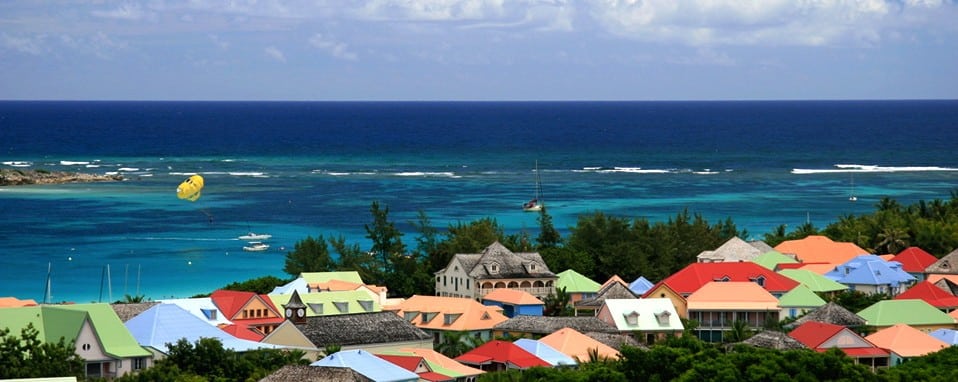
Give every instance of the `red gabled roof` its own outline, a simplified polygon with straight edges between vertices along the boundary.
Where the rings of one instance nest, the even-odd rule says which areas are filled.
[[[238,338],[259,342],[265,337],[262,333],[250,328],[248,325],[242,324],[233,324],[225,326],[222,330]]]
[[[898,253],[892,260],[901,263],[904,271],[911,273],[924,273],[925,269],[936,262],[938,259],[929,253],[918,247],[909,247]]]
[[[954,296],[931,283],[927,281],[924,281],[915,285],[897,296],[893,299],[920,299],[939,309],[944,308],[954,308],[958,307],[958,297]]]
[[[498,340],[492,340],[454,359],[458,361],[475,364],[485,363],[483,362],[474,362],[477,360],[483,360],[506,364],[511,364],[521,369],[524,369],[536,366],[552,367],[552,365],[511,342]]]
[[[455,378],[438,373],[434,372],[426,372],[418,374],[419,378],[426,381],[435,382],[455,381]]]
[[[376,356],[396,365],[412,372],[416,372],[416,371],[424,359],[420,356],[396,355],[380,354],[376,354]]]
[[[252,299],[257,298],[261,300],[265,305],[281,318],[282,316],[273,304],[270,298],[266,295],[258,295],[252,292],[225,290],[216,290],[209,296],[213,302],[227,318],[233,319],[240,310],[249,303]],[[264,319],[264,322],[271,322],[275,319]]]
[[[685,295],[691,294],[709,282],[720,280],[754,282],[760,277],[764,278],[764,288],[771,293],[785,293],[796,287],[798,282],[752,262],[717,262],[715,263],[693,263],[663,280],[660,282],[667,285],[676,292]]]
[[[787,334],[797,340],[809,348],[816,348],[830,338],[834,336],[846,327],[837,325],[813,321],[809,321],[797,327]]]
[[[879,356],[884,356],[886,357],[890,355],[889,351],[881,348],[875,347],[868,347],[866,348],[838,348],[841,350],[847,355],[852,358],[869,358]],[[814,350],[821,353],[825,352],[830,349],[818,348],[814,349]]]

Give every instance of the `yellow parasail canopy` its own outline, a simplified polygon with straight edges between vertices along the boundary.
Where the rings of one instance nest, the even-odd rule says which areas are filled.
[[[191,201],[196,201],[201,195],[201,191],[204,186],[204,179],[199,175],[192,175],[178,186],[177,191],[177,198],[184,199]]]

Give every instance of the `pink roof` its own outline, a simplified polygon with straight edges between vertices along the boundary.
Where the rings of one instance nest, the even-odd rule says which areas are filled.
[[[630,285],[626,282],[617,275],[614,275],[608,279],[605,283],[604,282],[600,288],[600,289],[604,288],[610,284],[614,282],[618,282],[627,287]]]
[[[691,294],[709,282],[727,279],[727,281],[749,281],[754,282],[764,277],[764,288],[773,293],[785,293],[798,286],[798,282],[752,262],[719,262],[715,263],[693,263],[673,274],[660,282],[667,285],[676,292],[685,295]]]
[[[896,299],[920,299],[939,309],[949,309],[958,307],[958,297],[954,296],[931,283],[932,282],[924,281],[913,286],[906,291],[893,298]]]
[[[687,305],[689,310],[779,310],[778,299],[754,282],[713,282],[706,284],[687,298]]]
[[[499,340],[492,340],[454,359],[466,363],[479,364],[483,364],[491,362],[514,365],[516,368],[524,369],[536,366],[551,367],[551,364],[539,358],[511,342]]]
[[[927,281],[933,284],[941,280],[942,279],[946,279],[954,283],[958,284],[958,274],[928,274]]]
[[[560,352],[580,361],[588,361],[590,358],[589,352],[597,350],[600,357],[610,359],[617,359],[620,354],[617,350],[577,331],[568,327],[559,330],[549,335],[539,339],[540,342],[552,347]]]
[[[524,291],[505,288],[498,288],[485,295],[482,299],[506,303],[516,305],[543,305],[544,302],[532,295]]]
[[[821,262],[835,264],[842,264],[859,255],[868,254],[868,251],[864,250],[853,243],[843,242],[836,242],[824,236],[816,235],[812,235],[803,239],[784,241],[774,248],[778,252],[795,254],[798,260],[805,263],[816,262]]]
[[[905,324],[896,324],[896,325],[880,330],[864,338],[878,346],[888,349],[903,357],[917,357],[936,352],[949,346],[948,344]]]
[[[936,257],[918,247],[909,247],[897,254],[892,260],[901,263],[904,271],[911,273],[924,273],[925,269],[934,263],[938,260]]]

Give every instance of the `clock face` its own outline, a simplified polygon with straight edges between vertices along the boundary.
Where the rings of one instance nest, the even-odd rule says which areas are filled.
[[[292,315],[292,310],[291,308],[287,308],[286,311],[286,315],[287,317],[291,317]]]
[[[297,315],[300,317],[304,317],[305,313],[305,310],[301,308],[299,309],[297,309]]]

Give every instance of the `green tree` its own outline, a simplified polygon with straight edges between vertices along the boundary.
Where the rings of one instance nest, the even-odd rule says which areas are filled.
[[[267,294],[272,292],[275,287],[288,283],[291,280],[286,280],[273,276],[262,276],[264,277],[255,278],[240,282],[234,282],[227,285],[222,288],[227,290],[253,292],[259,294]]]
[[[303,272],[323,272],[335,270],[335,263],[329,253],[328,243],[322,234],[316,238],[309,236],[295,244],[293,250],[287,253],[285,260],[284,272],[293,276],[297,276]]]
[[[0,328],[0,379],[27,378],[62,377],[76,376],[81,379],[84,375],[85,361],[76,354],[72,342],[67,342],[62,336],[57,342],[48,342],[41,339],[38,330],[29,322],[22,330],[19,336],[11,335],[9,328]]]
[[[406,248],[401,239],[403,235],[389,219],[388,215],[389,211],[389,207],[380,207],[379,203],[375,201],[371,204],[370,211],[373,219],[372,224],[365,224],[366,237],[371,240],[372,244],[369,252],[376,258],[376,267],[379,272],[379,277],[371,281],[387,286],[388,276],[394,272],[394,263],[398,257],[407,256]]]
[[[547,249],[556,247],[560,245],[562,240],[560,233],[554,226],[552,222],[552,217],[548,214],[547,210],[544,206],[539,212],[539,215],[537,219],[540,226],[540,231],[536,241],[538,243],[536,249],[541,251]]]
[[[475,348],[484,342],[480,339],[473,335],[468,331],[443,331],[441,339],[435,350],[451,358],[457,357]]]
[[[553,294],[552,290],[543,300],[544,305],[543,312],[544,316],[574,316],[574,309],[571,303],[571,296],[567,292],[565,287],[562,288],[556,288]]]
[[[341,235],[328,241],[339,257],[335,270],[340,271],[356,271],[364,281],[369,282],[377,279],[380,274],[381,269],[377,267],[377,261],[373,255],[360,249],[359,245],[354,243],[347,243],[345,237]]]

